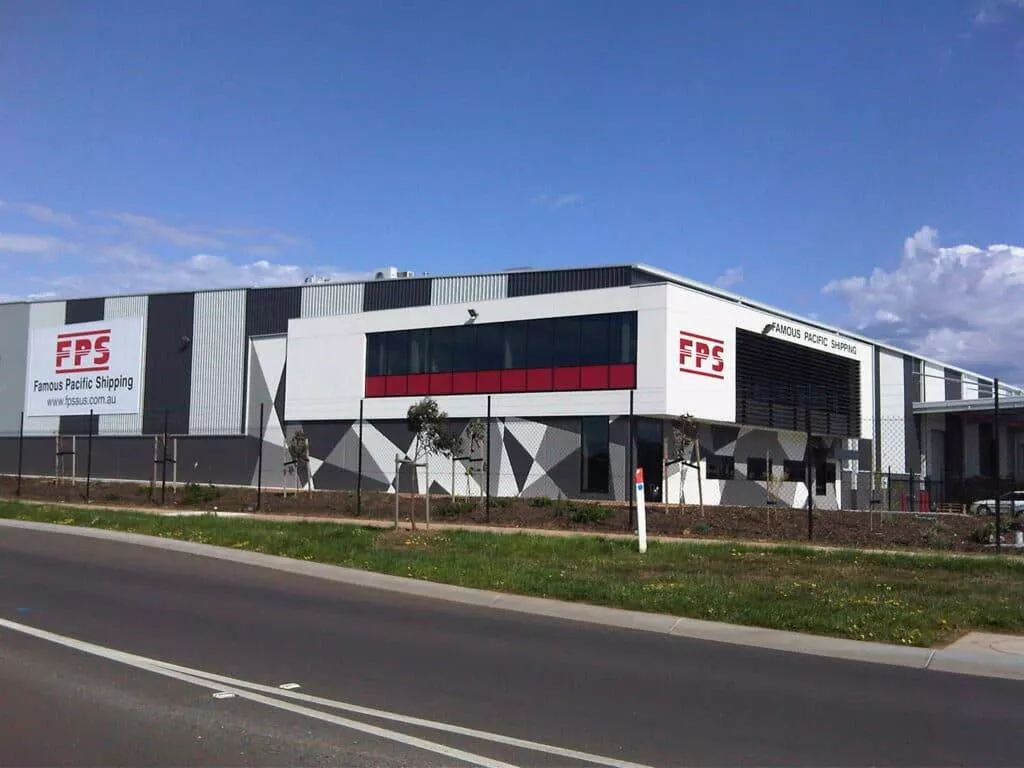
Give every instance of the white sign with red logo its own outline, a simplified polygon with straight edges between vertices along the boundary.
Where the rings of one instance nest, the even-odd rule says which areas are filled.
[[[679,368],[681,372],[717,379],[725,379],[725,361],[724,357],[725,347],[725,340],[681,330],[679,342]]]
[[[137,317],[76,324],[35,330],[31,333],[26,383],[25,416],[43,416],[95,414],[136,414],[141,410],[143,343],[143,318]]]

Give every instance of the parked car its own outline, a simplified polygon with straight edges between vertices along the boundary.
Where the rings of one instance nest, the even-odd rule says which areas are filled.
[[[1024,514],[1024,491],[1014,491],[1000,495],[1000,513],[1013,516]],[[994,499],[984,499],[973,502],[970,506],[970,514],[985,515],[994,515],[996,512],[996,503]]]

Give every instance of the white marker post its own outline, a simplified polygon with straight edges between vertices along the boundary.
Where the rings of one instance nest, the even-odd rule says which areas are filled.
[[[645,508],[644,476],[642,468],[636,468],[635,473],[636,504],[639,548],[641,554],[646,553],[647,549],[646,517]]]

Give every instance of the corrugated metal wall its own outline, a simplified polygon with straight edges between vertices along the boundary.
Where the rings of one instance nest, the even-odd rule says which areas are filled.
[[[189,424],[189,434],[216,435],[240,434],[242,430],[243,385],[245,366],[245,346],[246,290],[196,293],[192,339],[191,398]]]
[[[0,435],[16,434],[19,428],[20,416],[24,404],[29,318],[29,304],[20,303],[0,305]]]
[[[274,335],[286,333],[289,319],[300,317],[302,298],[302,288],[298,286],[290,287],[251,289],[247,291],[246,308],[246,336]]]
[[[435,305],[457,303],[503,299],[507,296],[508,274],[503,274],[473,276],[436,278],[432,282],[431,303]]]
[[[363,311],[376,311],[430,305],[432,278],[400,278],[385,280],[373,281],[365,284],[364,292]]]
[[[104,320],[141,317],[146,320],[148,308],[148,296],[129,296],[107,298],[104,307]],[[140,433],[142,428],[142,416],[141,412],[137,414],[123,414],[99,415],[98,420],[98,433],[102,435],[136,435]],[[146,354],[146,330],[144,321],[142,345],[143,361]],[[144,393],[145,389],[145,381],[135,383]]]
[[[190,402],[192,358],[191,336],[194,325],[194,293],[177,293],[153,295],[149,300],[147,317],[144,404],[142,429],[145,434],[158,434],[166,429],[169,434],[179,435],[188,433]]]
[[[357,313],[361,311],[363,303],[363,284],[315,284],[302,287],[301,302],[301,317],[323,317]]]
[[[30,304],[29,319],[29,333],[35,329],[57,327],[65,324],[66,308],[66,303],[62,301],[36,303]],[[25,434],[57,435],[60,425],[60,416],[44,416],[42,417],[25,417]],[[47,354],[46,350],[36,350],[37,354]]]
[[[633,271],[632,267],[621,267],[604,267],[546,271],[513,272],[508,274],[508,284],[507,293],[508,297],[516,297],[552,293],[599,289],[632,285]]]

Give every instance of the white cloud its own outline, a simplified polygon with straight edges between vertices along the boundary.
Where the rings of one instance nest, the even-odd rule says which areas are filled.
[[[71,248],[71,244],[57,238],[48,236],[11,233],[0,233],[0,255],[6,253],[24,255],[47,255],[52,254],[62,249],[66,250]]]
[[[905,241],[901,262],[891,272],[876,267],[870,275],[848,277],[828,283],[822,291],[843,300],[856,327],[868,336],[880,338],[937,359],[1024,381],[1024,361],[1020,353],[1024,343],[1024,247],[998,244],[983,248],[971,245],[942,246],[937,231],[926,225]]]
[[[225,288],[264,287],[301,284],[308,275],[315,273],[332,281],[369,279],[368,274],[309,267],[297,264],[277,263],[266,260],[236,262],[221,256],[202,253],[175,259],[162,259],[141,251],[112,249],[109,253],[93,258],[93,266],[86,274],[74,275],[56,274],[52,276],[36,275],[31,280],[35,296],[43,293],[63,297]]]
[[[543,206],[552,209],[557,209],[581,203],[583,199],[583,195],[578,193],[566,193],[557,195],[541,194],[536,196],[531,200],[534,204]]]
[[[1018,11],[1024,11],[1024,0],[985,0],[974,12],[972,19],[972,25],[976,27],[993,25],[1001,23],[1008,18],[1008,14]]]
[[[744,272],[742,267],[730,267],[721,275],[715,279],[714,284],[719,287],[725,289],[738,285],[744,281]]]
[[[56,211],[48,206],[31,203],[8,202],[0,200],[0,209],[5,208],[11,209],[24,214],[41,223],[67,229],[72,229],[78,226],[77,220],[69,214]]]
[[[183,248],[217,248],[223,246],[222,241],[208,234],[168,224],[151,217],[127,212],[99,213],[98,214],[125,226],[137,236],[146,240],[160,242]]]
[[[149,216],[123,212],[94,213],[94,220],[80,226],[74,242],[45,234],[0,233],[0,258],[4,262],[3,300],[9,300],[214,288],[297,285],[313,274],[335,281],[365,279],[370,275],[341,271],[301,256],[305,243],[300,238],[266,227],[175,226]],[[42,205],[0,202],[0,208],[25,214],[52,229],[70,227],[75,218]]]

